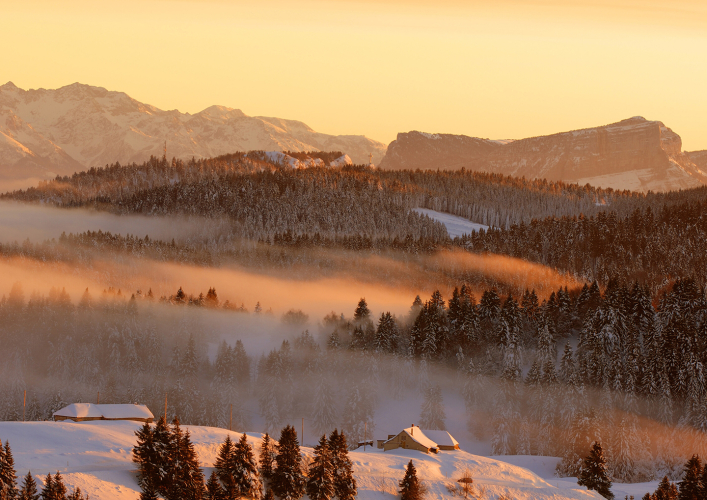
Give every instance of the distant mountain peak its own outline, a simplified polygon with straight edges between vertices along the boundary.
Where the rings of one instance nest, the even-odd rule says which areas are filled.
[[[442,134],[430,134],[416,131],[398,134],[397,139],[390,144],[380,167],[396,169],[465,169],[531,178],[544,178],[549,180],[639,191],[665,191],[689,188],[707,184],[707,174],[702,166],[704,155],[683,153],[681,137],[659,121],[651,121],[639,115],[618,122],[601,126],[512,141],[496,141],[460,135]]]
[[[239,109],[237,109],[219,105],[212,105],[199,112],[194,116],[207,116],[215,118],[223,118],[244,117],[248,116]]]
[[[379,162],[385,152],[385,145],[362,136],[337,136],[316,132],[302,122],[278,118],[250,117],[238,109],[217,105],[211,106],[193,115],[176,110],[166,111],[138,101],[123,93],[76,82],[57,89],[22,90],[10,82],[0,87],[0,113],[7,116],[0,121],[0,137],[8,136],[7,140],[0,141],[0,177],[24,178],[35,177],[45,178],[71,174],[76,171],[117,162],[124,164],[146,161],[151,156],[162,156],[166,138],[168,156],[185,159],[210,157],[241,151],[343,151],[357,164],[368,164],[370,154]]]

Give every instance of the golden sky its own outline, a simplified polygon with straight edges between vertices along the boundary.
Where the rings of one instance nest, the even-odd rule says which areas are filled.
[[[2,16],[0,82],[12,81],[21,88],[56,88],[76,81],[125,92],[140,101],[163,108],[195,113],[215,103],[241,109],[244,113],[302,120],[317,131],[338,134],[363,134],[388,144],[400,132],[412,130],[453,133],[492,138],[520,138],[610,123],[636,115],[662,121],[682,136],[685,150],[707,149],[707,0],[475,0],[241,1],[147,0],[35,1],[0,0]]]

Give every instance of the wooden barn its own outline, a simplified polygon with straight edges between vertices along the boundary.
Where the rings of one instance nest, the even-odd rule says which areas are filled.
[[[58,421],[71,420],[77,422],[86,421],[109,420],[126,420],[150,423],[154,421],[154,416],[146,406],[134,404],[107,404],[73,403],[59,410],[53,414],[54,421]]]
[[[441,450],[459,450],[459,443],[446,431],[433,431],[423,430],[414,425],[404,429],[396,435],[388,435],[388,440],[377,440],[377,448],[387,451],[399,448],[416,450],[427,453],[437,453]]]

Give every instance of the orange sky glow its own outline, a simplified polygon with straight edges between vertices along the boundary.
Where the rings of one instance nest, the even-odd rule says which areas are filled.
[[[136,99],[163,108],[195,113],[215,103],[241,109],[244,113],[302,120],[317,131],[336,134],[362,134],[388,144],[398,133],[414,129],[495,138],[521,138],[604,124],[637,115],[662,121],[682,136],[685,150],[707,149],[707,2],[639,0],[453,0],[261,1],[123,0],[56,2],[44,0],[2,1],[3,21],[0,39],[3,49],[0,83],[11,81],[23,88],[56,88],[76,81],[126,92]]]

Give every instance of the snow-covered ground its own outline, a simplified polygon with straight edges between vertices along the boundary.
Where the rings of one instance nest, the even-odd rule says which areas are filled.
[[[556,458],[523,456],[485,457],[471,454],[465,451],[443,451],[436,455],[407,450],[383,451],[369,448],[350,452],[359,489],[359,497],[363,500],[391,500],[396,497],[397,482],[402,478],[406,464],[412,459],[418,471],[418,475],[427,485],[429,492],[426,500],[449,499],[455,497],[449,490],[465,469],[471,473],[477,493],[484,492],[487,499],[495,499],[503,495],[516,499],[601,499],[599,495],[578,486],[574,478],[554,478]],[[69,491],[78,486],[94,500],[137,499],[139,494],[131,451],[135,441],[134,431],[141,425],[133,422],[0,422],[0,438],[10,441],[19,478],[25,475],[29,469],[39,481],[49,473],[61,472]],[[230,431],[210,427],[184,426],[190,433],[202,465],[209,475],[219,447]],[[638,498],[657,487],[656,482],[631,485],[616,484],[612,490],[618,499],[631,494]],[[248,433],[248,440],[258,451],[261,437],[260,433]],[[232,439],[238,439],[241,435],[231,431]],[[304,453],[311,454],[311,448],[303,448]]]
[[[444,224],[451,238],[462,236],[464,234],[470,234],[481,229],[487,230],[489,226],[481,224],[475,223],[465,218],[445,213],[423,208],[414,208],[413,210],[421,214],[426,215],[431,218]]]

